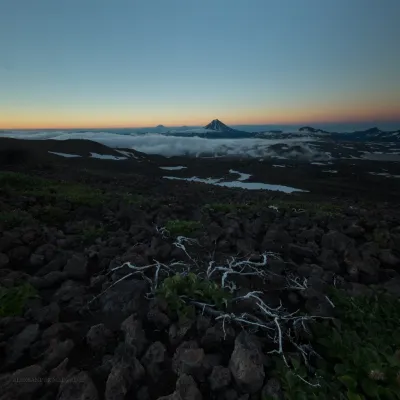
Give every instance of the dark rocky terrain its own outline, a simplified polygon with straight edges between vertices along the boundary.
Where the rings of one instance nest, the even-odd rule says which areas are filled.
[[[285,168],[272,167],[277,161],[238,159],[209,160],[147,156],[130,150],[135,157],[120,161],[85,158],[89,152],[121,156],[116,150],[88,141],[18,141],[2,139],[0,154],[0,363],[0,399],[87,399],[160,399],[281,399],[289,390],[277,373],[277,360],[284,354],[302,353],[295,347],[311,343],[308,330],[301,333],[296,342],[291,341],[291,313],[301,309],[302,315],[316,316],[307,325],[321,317],[335,317],[336,309],[332,304],[330,289],[335,288],[353,299],[379,290],[390,293],[393,302],[400,298],[400,231],[399,184],[364,173],[377,165],[367,160],[353,168],[344,160],[334,167],[340,171],[328,180],[317,166],[299,161],[288,162]],[[218,171],[221,177],[228,175],[229,168],[252,174],[255,182],[266,176],[269,183],[294,185],[310,191],[287,195],[278,192],[241,190],[163,179],[165,172],[158,167],[184,165],[192,171],[180,170],[173,173],[208,177]],[[211,260],[224,268],[234,268],[230,257],[244,265],[230,277],[230,296],[245,298],[237,304],[232,301],[224,308],[202,305],[201,301],[209,287],[201,286]],[[166,292],[173,289],[160,281],[170,276],[188,276],[188,265],[201,292],[177,299],[197,308],[197,313],[178,313]],[[209,279],[219,285],[210,295],[214,299],[222,287],[224,269],[220,269]],[[47,151],[80,154],[81,158],[68,159],[54,155]],[[155,271],[159,271],[161,292],[155,289]],[[249,314],[254,326],[237,321]],[[181,242],[178,236],[190,237],[197,242]],[[260,304],[268,305],[267,312],[260,312]],[[259,298],[248,296],[257,290]],[[324,394],[321,398],[342,398]],[[10,297],[13,288],[20,292]]]

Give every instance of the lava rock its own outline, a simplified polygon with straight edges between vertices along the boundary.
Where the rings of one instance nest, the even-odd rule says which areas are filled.
[[[67,357],[74,347],[74,342],[70,339],[64,340],[66,341],[61,341],[56,339],[52,339],[48,348],[44,354],[44,358],[42,364],[43,368],[50,369],[55,367]]]
[[[125,337],[125,343],[130,346],[136,349],[136,354],[141,355],[146,345],[147,341],[144,330],[143,330],[141,321],[135,319],[133,315],[129,316],[121,325],[121,329],[124,333]]]
[[[0,399],[8,400],[31,399],[44,383],[40,379],[43,373],[43,368],[38,365],[30,365],[30,366],[17,370],[11,374],[0,375]]]
[[[277,400],[283,400],[284,397],[283,394],[279,380],[275,378],[270,378],[267,382],[263,388],[261,393],[261,397],[264,399]]]
[[[332,250],[339,254],[343,254],[347,248],[354,244],[353,240],[348,237],[342,233],[337,231],[331,231],[322,236],[321,244],[323,248],[327,249]]]
[[[35,250],[35,254],[44,256],[44,260],[47,262],[50,262],[54,257],[56,255],[57,249],[53,244],[48,243],[43,245],[42,245]]]
[[[107,290],[99,299],[102,310],[110,319],[118,320],[122,320],[142,308],[145,301],[145,295],[148,291],[148,287],[146,282],[142,280],[125,280]]]
[[[0,253],[0,269],[6,268],[8,266],[9,262],[9,258],[6,254],[2,253]]]
[[[66,254],[60,253],[62,254],[59,254],[52,260],[40,269],[36,274],[38,276],[43,276],[51,272],[57,271],[61,271],[65,265],[67,261],[67,257]]]
[[[304,257],[312,259],[316,257],[316,252],[311,248],[306,246],[302,246],[294,244],[289,244],[289,250],[292,255],[297,256]]]
[[[105,396],[105,400],[124,400],[125,396],[135,383],[139,381],[144,377],[145,373],[143,366],[139,362],[136,358],[133,358],[130,364],[124,363],[118,363],[113,366],[106,383]]]
[[[70,258],[64,268],[64,272],[66,273],[69,278],[74,279],[85,279],[85,278],[87,274],[87,259],[84,257],[80,255],[74,255],[74,256]]]
[[[53,299],[59,302],[68,302],[72,300],[76,300],[77,298],[81,298],[84,294],[85,293],[85,289],[83,285],[75,281],[71,280],[66,280],[62,285],[58,291],[54,294]]]
[[[8,253],[8,257],[9,257],[11,263],[15,263],[22,262],[26,260],[30,257],[30,251],[29,247],[25,246],[17,246],[9,251]]]
[[[226,368],[222,366],[215,366],[212,371],[208,379],[209,381],[210,386],[211,390],[216,391],[226,388],[230,384],[231,380],[231,374],[229,368]]]
[[[192,377],[188,375],[184,374],[178,378],[176,385],[176,391],[170,395],[161,397],[157,400],[202,400],[202,396],[200,391],[198,388],[196,383]]]
[[[39,255],[34,253],[34,254],[31,255],[30,258],[29,262],[31,266],[35,267],[39,267],[43,265],[45,261],[45,257],[43,255]]]
[[[32,344],[39,336],[39,324],[31,324],[21,331],[18,335],[11,339],[10,339],[6,348],[6,360],[7,364],[13,364],[20,360],[24,353]]]
[[[157,341],[152,344],[147,350],[141,361],[142,364],[145,368],[149,376],[156,382],[160,377],[162,373],[162,368],[165,360],[166,354],[166,350],[165,346],[161,342]]]
[[[54,303],[51,303],[47,306],[40,308],[36,309],[32,309],[30,313],[32,317],[37,323],[46,325],[47,324],[52,324],[58,322],[60,311],[60,309],[57,303],[53,302]]]
[[[236,337],[234,350],[230,358],[229,367],[236,383],[242,392],[251,394],[258,392],[262,387],[265,379],[264,364],[265,360],[260,345],[257,340],[246,332],[243,331]]]
[[[151,323],[159,330],[163,330],[170,326],[171,322],[168,316],[157,308],[153,308],[148,312],[147,316],[147,320]]]
[[[46,275],[42,277],[32,277],[29,281],[32,285],[34,287],[37,289],[45,289],[50,288],[59,284],[67,279],[67,275],[63,272],[59,271],[53,271],[55,272],[51,272]]]
[[[103,323],[92,326],[86,334],[86,342],[92,350],[97,352],[101,351],[105,351],[110,340],[114,337],[112,333]]]
[[[383,265],[393,268],[400,269],[400,258],[395,255],[392,251],[393,250],[385,249],[379,252],[379,258]]]
[[[86,372],[82,371],[68,376],[69,379],[66,380],[61,383],[58,393],[57,400],[76,400],[80,399],[89,400],[98,400],[99,396],[96,387],[93,382],[89,376]]]
[[[203,380],[205,371],[204,366],[204,360],[205,356],[203,348],[198,348],[196,342],[183,342],[177,349],[175,353],[173,358],[172,365],[173,370],[177,375],[186,374],[191,375],[195,377],[199,380]]]

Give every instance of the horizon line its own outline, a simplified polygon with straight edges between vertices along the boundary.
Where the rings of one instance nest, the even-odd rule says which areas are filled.
[[[47,130],[58,129],[63,130],[78,129],[138,129],[155,128],[161,125],[167,128],[173,128],[186,127],[190,128],[195,127],[203,127],[208,124],[202,125],[198,124],[190,125],[185,124],[181,125],[170,125],[158,124],[156,125],[118,125],[86,126],[47,126],[25,127],[21,126],[11,127],[0,127],[0,130]],[[303,126],[324,125],[333,125],[358,124],[371,125],[371,127],[376,127],[381,124],[399,124],[400,129],[400,120],[389,120],[356,121],[352,120],[336,121],[313,121],[307,122],[287,123],[272,122],[266,123],[240,123],[226,124],[220,120],[220,121],[229,126],[261,126],[265,125],[280,126]]]

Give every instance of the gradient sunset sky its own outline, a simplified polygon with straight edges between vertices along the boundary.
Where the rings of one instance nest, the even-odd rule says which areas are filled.
[[[400,0],[0,0],[0,128],[46,128],[146,126],[163,125],[202,125],[217,117],[228,124],[287,124],[350,121],[400,121]]]

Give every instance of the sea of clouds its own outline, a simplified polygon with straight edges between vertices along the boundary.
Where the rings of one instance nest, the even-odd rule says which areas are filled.
[[[1,136],[28,140],[30,139],[43,140],[49,139],[56,140],[81,139],[92,140],[112,148],[124,148],[131,149],[148,154],[162,155],[167,157],[178,156],[213,157],[235,156],[260,158],[271,157],[293,159],[291,158],[310,160],[325,160],[331,157],[320,151],[315,145],[318,140],[314,138],[276,139],[272,140],[264,139],[209,139],[197,137],[185,137],[171,136],[155,133],[122,135],[106,132],[77,132],[55,131],[12,131],[1,134]]]

